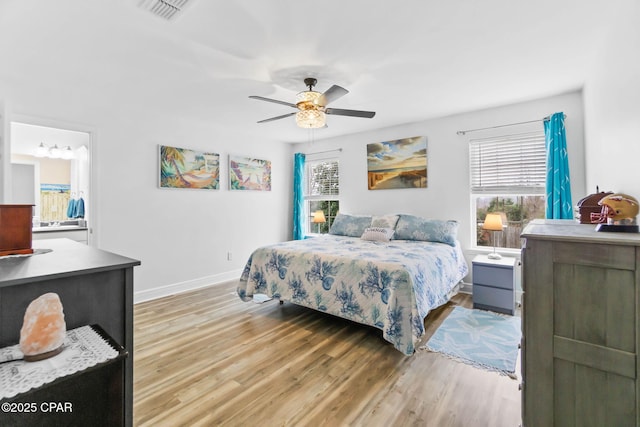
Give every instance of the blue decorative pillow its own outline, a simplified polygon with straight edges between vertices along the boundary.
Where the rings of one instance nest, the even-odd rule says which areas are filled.
[[[421,217],[410,215],[400,215],[395,230],[394,239],[401,240],[411,240],[428,241],[444,243],[454,246],[457,238],[458,222],[453,220],[446,220],[426,219]]]
[[[351,237],[361,237],[365,229],[371,226],[371,216],[358,216],[338,213],[329,231],[329,234],[346,236]]]

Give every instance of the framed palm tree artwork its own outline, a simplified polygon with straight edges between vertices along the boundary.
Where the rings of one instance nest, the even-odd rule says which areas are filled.
[[[230,155],[229,158],[229,171],[230,179],[229,186],[230,190],[246,190],[271,191],[271,161],[247,157]]]
[[[160,174],[160,188],[210,189],[219,189],[220,159],[220,155],[216,153],[212,153],[182,148],[159,145],[159,152]]]

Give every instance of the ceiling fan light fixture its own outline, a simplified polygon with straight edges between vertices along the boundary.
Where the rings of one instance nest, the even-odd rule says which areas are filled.
[[[316,101],[321,97],[321,93],[314,91],[305,91],[299,92],[296,96],[296,105],[302,109],[306,106],[309,106],[306,108],[312,108],[316,105]]]
[[[250,98],[280,104],[292,107],[298,111],[258,121],[258,123],[263,123],[286,118],[295,115],[297,125],[302,128],[312,129],[326,126],[326,114],[356,117],[372,118],[376,112],[333,108],[327,108],[328,104],[345,95],[350,91],[336,85],[332,85],[329,89],[322,93],[314,91],[313,88],[317,82],[316,78],[308,77],[303,80],[308,89],[297,94],[295,104],[289,102],[253,95],[248,97]]]
[[[319,110],[311,109],[303,110],[296,113],[296,122],[299,127],[304,128],[312,129],[321,128],[326,125],[326,116],[324,112]]]
[[[318,107],[317,102],[320,98],[322,94],[319,92],[313,91],[310,85],[310,90],[299,92],[296,96],[296,105],[299,110],[296,114],[296,123],[300,128],[315,129],[324,127],[326,123],[326,117],[324,112]]]

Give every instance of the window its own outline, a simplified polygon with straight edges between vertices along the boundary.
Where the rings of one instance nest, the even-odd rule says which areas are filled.
[[[308,219],[307,224],[307,231],[310,233],[327,233],[331,226],[339,209],[339,165],[337,159],[325,159],[315,161],[311,160],[306,163],[307,170],[305,175],[307,178],[305,194],[306,215]],[[319,210],[323,211],[326,221],[323,223],[313,223],[313,213]]]
[[[471,203],[474,227],[472,229],[475,246],[495,246],[504,248],[521,249],[520,237],[521,231],[531,219],[544,218],[545,208],[546,156],[544,130],[536,132],[472,140],[470,142],[470,159]],[[504,232],[496,232],[494,237],[489,231],[481,230],[485,215],[491,212],[501,213]]]

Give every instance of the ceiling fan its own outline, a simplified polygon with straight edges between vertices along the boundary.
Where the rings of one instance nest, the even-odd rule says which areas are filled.
[[[259,96],[249,96],[249,98],[271,102],[289,106],[298,110],[298,111],[258,121],[257,123],[263,123],[281,119],[295,115],[297,126],[304,128],[320,128],[326,126],[326,114],[338,115],[355,117],[370,118],[375,117],[375,112],[369,111],[354,110],[331,108],[326,108],[329,103],[347,94],[349,91],[337,85],[333,85],[323,93],[312,90],[318,81],[314,78],[309,77],[304,79],[304,83],[308,87],[308,91],[302,91],[296,95],[296,104]]]

